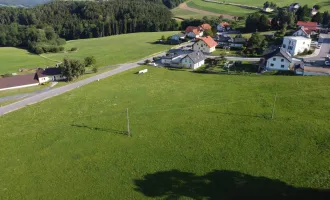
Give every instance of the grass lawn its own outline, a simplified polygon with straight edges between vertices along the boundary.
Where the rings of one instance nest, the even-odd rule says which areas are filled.
[[[34,92],[45,88],[48,86],[43,85],[39,85],[37,86],[33,86],[24,88],[14,89],[10,90],[0,91],[0,97],[9,96],[20,94]]]
[[[203,10],[225,14],[228,14],[236,16],[240,16],[247,15],[247,14],[255,12],[256,10],[242,8],[240,7],[227,5],[219,4],[208,2],[206,2],[202,0],[191,0],[186,4],[190,7],[198,9]],[[288,6],[292,3],[298,2],[302,5],[308,4],[311,8],[312,6],[317,4],[321,6],[321,12],[325,11],[330,10],[330,5],[328,1],[324,0],[318,0],[314,1],[304,0],[295,1],[287,0],[279,0],[273,3],[275,3],[281,7]],[[230,3],[235,3],[239,4],[255,6],[262,7],[265,1],[263,0],[231,0],[225,2]],[[223,2],[224,1],[218,0],[219,2]]]
[[[143,66],[79,88],[59,96],[8,114],[0,118],[0,171],[0,199],[146,199],[147,197],[176,199],[182,197],[213,199],[236,199],[230,197],[242,195],[239,200],[251,195],[255,199],[290,199],[290,194],[305,197],[317,191],[300,188],[330,188],[330,151],[329,140],[330,98],[328,77],[255,76],[245,76],[192,73],[186,70],[171,70],[149,67],[149,73],[142,75],[134,74]],[[129,108],[129,115],[132,137],[126,136],[126,108]],[[270,121],[274,95],[277,91],[275,119]],[[263,195],[263,198],[257,198],[253,195]],[[308,199],[320,199],[316,196]]]
[[[152,44],[154,42],[160,39],[162,35],[168,36],[178,33],[177,32],[163,32],[141,33],[126,34],[114,36],[105,37],[101,38],[87,39],[68,41],[64,48],[69,51],[73,46],[78,48],[77,52],[65,53],[44,54],[44,56],[52,59],[61,61],[66,57],[83,60],[86,56],[94,56],[97,62],[97,66],[104,66],[117,64],[124,63],[130,61],[135,61],[140,59],[151,54],[166,50],[170,48],[170,45]]]
[[[22,68],[26,69],[42,67],[50,66],[56,63],[53,63],[55,62],[46,59],[34,54],[32,54],[27,51],[23,49],[14,48],[10,47],[0,47],[0,74],[11,73],[18,72],[18,70]]]
[[[243,8],[235,6],[220,4],[213,3],[202,1],[204,0],[192,0],[188,2],[187,3],[187,4],[189,7],[207,11],[212,12],[219,13],[219,15],[222,14],[228,14],[234,16],[244,16],[251,13],[258,12],[258,10],[250,9]]]
[[[184,19],[188,19],[192,18],[199,19],[203,18],[206,15],[201,14],[191,11],[182,9],[177,7],[178,8],[175,8],[171,10],[172,12],[174,17],[182,18]]]
[[[321,10],[322,12],[330,9],[330,5],[328,1],[324,0],[317,0],[313,1],[307,0],[301,0],[297,1],[289,0],[277,0],[275,3],[279,6],[281,7],[288,6],[292,3],[298,2],[300,5],[304,5],[306,4],[312,7],[312,6],[317,4],[321,6]],[[246,5],[250,5],[254,6],[263,7],[263,5],[265,1],[263,0],[231,0],[229,1],[225,1],[228,3],[236,3]],[[195,1],[197,0],[193,0],[191,1]],[[220,0],[217,1],[221,2]],[[205,3],[207,3],[206,1]]]
[[[212,52],[211,55],[217,56],[221,55],[228,56],[239,56],[241,55],[239,50],[227,50],[220,48],[216,48],[216,51]]]

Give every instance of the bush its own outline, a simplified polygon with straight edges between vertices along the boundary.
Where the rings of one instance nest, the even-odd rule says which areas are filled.
[[[77,51],[77,47],[73,47],[72,46],[71,51]]]
[[[64,47],[62,46],[60,46],[59,49],[60,51],[64,51]]]
[[[151,63],[151,61],[147,59],[146,61],[145,59],[145,64],[147,64]]]
[[[1,76],[5,78],[6,77],[12,77],[14,75],[10,74],[5,74]]]
[[[66,40],[61,38],[60,38],[56,39],[57,46],[58,45],[60,46],[66,44]]]

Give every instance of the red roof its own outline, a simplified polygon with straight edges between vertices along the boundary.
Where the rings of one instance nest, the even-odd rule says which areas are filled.
[[[317,30],[317,22],[310,22],[298,21],[297,24],[297,26],[302,26],[311,30]]]
[[[217,42],[214,41],[212,37],[208,36],[207,37],[203,37],[199,39],[201,40],[206,44],[207,44],[209,48],[216,47],[217,46]]]
[[[188,26],[185,31],[187,33],[192,32],[196,35],[199,35],[200,33],[200,29],[197,27],[192,26]]]
[[[36,81],[35,73],[31,74],[21,75],[18,75],[9,77],[1,78],[0,79],[0,89],[7,88],[15,87],[20,86],[26,85],[39,83],[37,79]]]
[[[213,28],[208,24],[202,24],[201,27],[205,30],[210,30]]]
[[[231,25],[227,22],[222,22],[219,24],[223,27],[229,27]]]

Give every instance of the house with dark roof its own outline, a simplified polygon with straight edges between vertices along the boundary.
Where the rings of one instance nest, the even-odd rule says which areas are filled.
[[[289,6],[288,10],[289,8],[289,12],[290,11],[295,13],[300,7],[300,4],[298,3],[293,3]]]
[[[0,91],[6,90],[23,88],[28,87],[39,85],[39,82],[36,76],[36,74],[32,73],[34,74],[17,75],[9,77],[0,78]]]
[[[165,57],[164,55],[161,59],[161,63],[166,66],[176,67],[183,68],[189,68],[196,69],[204,64],[206,58],[204,54],[200,51],[196,51],[182,52],[182,50],[180,54],[180,52],[169,52]]]
[[[218,45],[217,42],[215,42],[213,38],[209,36],[205,37],[199,38],[197,42],[196,42],[192,45],[192,49],[195,51],[202,51],[204,53],[210,53],[214,51],[215,51],[215,47]]]
[[[57,81],[64,80],[67,78],[63,76],[62,77],[60,68],[54,67],[50,67],[52,68],[41,69],[41,68],[36,71],[36,73],[34,73],[23,75],[17,75],[9,77],[1,78],[0,79],[0,91],[3,90],[15,89],[27,87],[34,86],[45,83],[46,82]]]
[[[37,78],[40,84],[47,82],[56,81],[64,80],[67,78],[63,76],[62,76],[60,68],[56,67],[49,67],[51,68],[39,69],[37,70],[36,75]]]
[[[268,54],[264,55],[263,59],[264,65],[264,69],[269,70],[291,70],[293,61],[291,55],[284,50],[280,48],[278,48],[278,49]]]
[[[181,60],[182,67],[187,68],[196,69],[204,65],[206,57],[205,56],[201,51],[195,51],[188,54],[184,57]]]

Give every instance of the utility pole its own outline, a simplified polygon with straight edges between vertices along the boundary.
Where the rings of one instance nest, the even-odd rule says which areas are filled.
[[[271,119],[274,119],[275,107],[277,96],[277,92],[274,97],[273,109],[272,110],[272,115]]]
[[[128,112],[126,112],[127,114],[127,128],[128,136],[131,136],[130,132],[129,119],[129,118],[128,107],[126,111]]]

